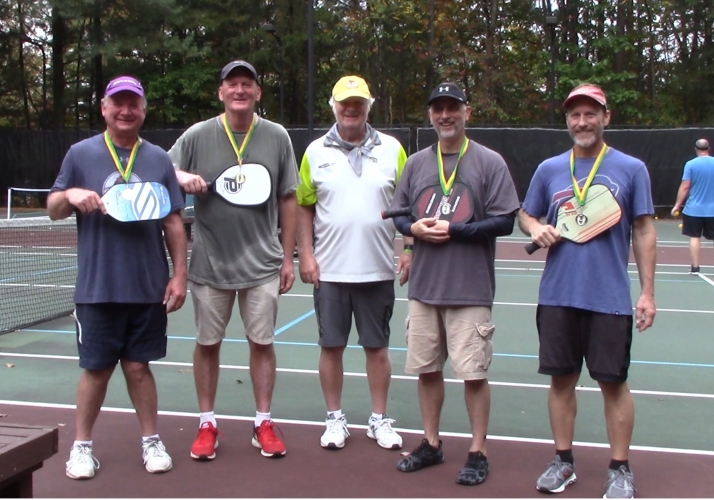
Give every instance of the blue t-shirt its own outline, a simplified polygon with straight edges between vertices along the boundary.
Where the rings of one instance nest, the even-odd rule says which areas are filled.
[[[84,214],[77,212],[78,250],[78,269],[75,292],[75,303],[162,303],[169,276],[168,265],[164,243],[162,221],[120,222],[98,211],[90,214]],[[52,191],[63,191],[74,187],[94,190],[101,196],[114,185],[123,182],[101,134],[74,144],[66,155]],[[144,140],[140,145],[129,182],[159,182],[168,188],[171,202],[171,212],[181,210],[184,206],[174,169],[168,154],[162,149]],[[117,153],[125,168],[131,150],[116,147]]]
[[[685,205],[683,209],[683,213],[689,216],[700,217],[714,217],[714,158],[707,156],[700,156],[687,162],[684,167],[683,180],[689,180],[691,184],[688,196]]]
[[[611,191],[622,208],[623,215],[619,223],[586,243],[579,244],[564,239],[548,250],[544,272],[541,280],[538,303],[542,305],[572,307],[608,314],[632,314],[632,303],[630,293],[630,281],[627,271],[629,256],[631,229],[634,219],[642,215],[654,213],[649,174],[643,162],[610,147],[592,183],[606,185]],[[554,225],[558,207],[574,195],[569,165],[570,155],[569,151],[541,163],[535,172],[522,207],[525,212],[534,217],[546,217],[549,224]],[[581,189],[596,158],[576,158],[575,176]]]

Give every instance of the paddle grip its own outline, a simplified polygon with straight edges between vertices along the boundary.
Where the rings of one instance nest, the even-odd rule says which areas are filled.
[[[541,248],[537,243],[533,242],[532,242],[525,246],[525,248],[526,252],[530,255],[532,254]]]
[[[381,212],[382,219],[394,218],[395,217],[412,215],[410,214],[412,213],[411,208],[405,208],[390,210],[386,210]]]

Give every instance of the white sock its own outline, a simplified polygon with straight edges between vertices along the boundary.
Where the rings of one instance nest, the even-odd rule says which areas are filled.
[[[338,409],[334,411],[328,411],[327,413],[327,417],[330,418],[331,416],[335,418],[336,419],[338,419],[344,416],[344,415],[341,409]]]
[[[256,412],[255,423],[254,422],[255,427],[259,427],[264,421],[269,421],[271,418],[271,414],[270,412],[266,413]]]
[[[154,440],[159,441],[160,439],[158,434],[154,434],[154,435],[142,437],[142,444],[143,444],[149,441]]]
[[[204,423],[209,422],[215,427],[217,427],[217,423],[215,418],[215,414],[212,410],[211,412],[205,412],[199,413],[200,420],[199,427],[201,427]]]
[[[91,440],[85,441],[75,440],[73,444],[73,449],[74,447],[83,446],[87,446],[92,447],[93,445],[93,441]]]
[[[370,419],[377,420],[381,420],[385,417],[383,416],[385,415],[373,412],[372,413]]]

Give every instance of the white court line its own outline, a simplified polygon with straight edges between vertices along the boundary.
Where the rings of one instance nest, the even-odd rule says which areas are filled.
[[[687,449],[630,445],[630,450],[650,452],[706,456],[714,456],[714,451],[706,450]],[[77,407],[73,405],[4,400],[0,400],[0,405],[21,406],[40,408],[63,409],[73,410]],[[492,435],[488,434],[487,440],[534,444],[542,444],[553,445],[553,439],[547,439]],[[279,423],[320,427],[324,427],[324,421],[311,421],[274,418],[273,421]],[[158,415],[173,417],[197,417],[197,412],[182,412],[159,410]],[[609,443],[600,443],[573,441],[574,446],[590,448],[610,448]],[[245,421],[254,421],[255,417],[251,416],[219,415],[215,418],[222,420]],[[101,411],[107,412],[131,414],[135,413],[134,409],[110,407],[102,407]],[[439,431],[442,436],[471,439],[471,434]],[[418,435],[424,434],[422,430],[401,428],[394,427],[394,430],[402,433]],[[359,425],[349,424],[348,428],[367,430],[367,425]]]
[[[699,278],[700,278],[709,284],[713,286],[714,286],[714,281],[702,274],[698,274]]]
[[[631,394],[657,396],[682,397],[700,399],[714,399],[714,394],[694,393],[660,391],[638,390],[630,389]],[[37,359],[63,360],[78,361],[79,356],[49,355],[18,353],[8,353],[0,352],[0,356]],[[489,381],[489,384],[495,386],[534,389],[550,389],[548,384],[537,384]],[[150,365],[193,368],[193,363],[187,362],[161,361],[152,361]],[[319,370],[309,369],[275,368],[278,372],[298,374],[319,375]],[[249,370],[249,366],[220,364],[219,368],[230,370],[236,370],[245,371]],[[417,381],[419,377],[406,375],[391,375],[392,380]],[[366,373],[356,372],[343,372],[346,377],[367,378]],[[575,390],[583,392],[601,392],[598,387],[584,387],[578,386]],[[463,380],[444,378],[445,382],[451,384],[462,384]]]
[[[658,308],[657,312],[683,313],[686,314],[714,314],[714,310],[701,310],[679,309]],[[506,306],[535,307],[537,307],[538,303],[530,303],[508,302],[495,301],[493,305]],[[313,295],[309,294],[298,294],[288,293],[283,295],[285,297],[306,298],[313,299]],[[396,298],[395,301],[400,302],[407,302],[408,298]]]

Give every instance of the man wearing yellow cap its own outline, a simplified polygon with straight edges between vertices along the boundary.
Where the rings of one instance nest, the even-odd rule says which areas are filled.
[[[320,440],[321,447],[332,449],[342,449],[349,434],[341,402],[343,382],[343,357],[354,316],[361,346],[366,353],[366,369],[372,402],[372,413],[368,422],[367,435],[385,449],[400,449],[403,441],[390,425],[395,421],[387,416],[386,410],[391,368],[388,352],[391,319],[395,297],[393,251],[395,228],[392,220],[382,220],[380,212],[388,209],[406,158],[405,150],[396,139],[376,131],[367,122],[368,114],[374,100],[364,79],[357,76],[345,76],[335,84],[330,101],[336,120],[329,132],[309,145],[302,159],[297,195],[299,208],[298,215],[299,268],[302,281],[314,284],[314,299],[321,350],[319,365],[320,379],[327,408],[326,429]],[[407,281],[411,255],[411,239],[405,239],[405,249],[399,258],[397,273],[401,273],[400,285]]]

